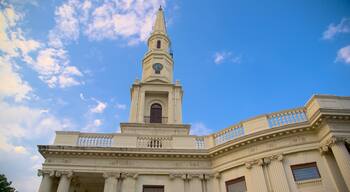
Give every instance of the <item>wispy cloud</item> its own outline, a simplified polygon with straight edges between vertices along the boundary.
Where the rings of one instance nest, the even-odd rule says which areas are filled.
[[[213,130],[209,128],[202,122],[195,122],[197,123],[193,123],[191,128],[190,133],[192,135],[199,135],[197,136],[207,135],[211,134]]]
[[[125,105],[127,104],[123,104],[117,103],[116,106],[116,108],[121,110],[125,110],[127,106]]]
[[[242,59],[240,55],[235,55],[231,52],[227,51],[222,51],[214,53],[213,59],[214,57],[214,63],[216,64],[220,64],[226,62],[237,63],[241,63]]]
[[[107,104],[108,103],[104,102],[98,100],[95,100],[97,103],[95,106],[90,109],[90,112],[95,113],[101,113],[106,109],[107,105]]]
[[[325,40],[329,40],[334,38],[337,34],[346,33],[350,33],[350,18],[344,18],[339,22],[341,23],[335,24],[333,23],[329,25],[326,31],[324,31],[322,39],[323,38]]]
[[[347,64],[350,64],[350,45],[347,46],[342,48],[337,52],[336,62],[343,62]]]

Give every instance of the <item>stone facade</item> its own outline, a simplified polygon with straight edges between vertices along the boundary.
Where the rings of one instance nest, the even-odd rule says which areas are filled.
[[[252,192],[332,192],[350,192],[350,156],[349,152],[350,132],[350,97],[344,97],[325,95],[315,95],[303,107],[259,116],[241,122],[215,133],[204,136],[189,135],[190,125],[182,124],[182,88],[179,82],[173,83],[173,60],[169,48],[171,44],[166,32],[163,11],[160,9],[151,35],[148,42],[149,49],[143,61],[143,76],[141,81],[136,80],[131,89],[131,105],[129,123],[121,123],[121,133],[106,134],[57,131],[53,145],[38,145],[39,151],[45,159],[42,168],[37,174],[43,178],[38,192],[138,192],[147,191],[184,192],[227,192],[235,191],[235,185],[229,186],[236,181],[245,181],[237,187]],[[313,177],[304,179],[305,175]],[[155,103],[157,108],[152,108]]]

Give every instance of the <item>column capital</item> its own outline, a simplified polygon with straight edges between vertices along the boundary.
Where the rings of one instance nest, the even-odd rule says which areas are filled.
[[[179,173],[170,173],[169,176],[170,179],[173,180],[177,178],[183,179],[183,177],[184,175],[186,179],[186,175]]]
[[[38,174],[37,172],[38,176],[42,176],[47,175],[51,177],[55,176],[55,171],[53,170],[46,170],[38,169]]]
[[[245,162],[245,166],[247,169],[251,169],[253,165],[254,164],[250,161],[251,162]]]
[[[66,178],[71,178],[73,175],[73,171],[69,170],[59,170],[61,171],[56,171],[55,176],[58,177],[62,177],[60,176],[65,175],[68,177]]]
[[[271,157],[268,159],[273,160],[283,161],[284,157],[284,155],[282,154],[278,154],[270,156]]]
[[[103,178],[107,179],[110,178],[116,178],[116,179],[120,177],[120,172],[103,172]]]
[[[321,146],[327,145],[325,146],[331,147],[335,144],[339,142],[348,142],[349,144],[350,140],[350,137],[348,136],[332,136],[326,140],[325,141],[321,143]]]
[[[136,180],[137,179],[138,179],[139,174],[135,172],[123,172],[120,174],[120,178],[124,179],[127,178],[132,178]]]
[[[215,173],[214,174],[214,178],[219,179],[221,178],[221,173],[219,172]]]

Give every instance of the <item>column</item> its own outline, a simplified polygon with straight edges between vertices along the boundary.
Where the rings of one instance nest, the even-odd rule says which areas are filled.
[[[51,192],[52,185],[54,173],[54,171],[44,170],[38,170],[38,176],[42,176],[42,180],[38,191],[41,192]]]
[[[213,186],[212,191],[219,192],[223,191],[221,189],[220,181],[221,183],[221,175],[220,173],[216,173],[215,175],[214,173],[213,182]]]
[[[200,176],[199,174],[195,174],[193,175],[189,175],[188,180],[189,178],[190,188],[190,192],[202,192],[202,185],[201,181]]]
[[[121,192],[135,192],[136,190],[136,182],[138,175],[137,173],[125,173],[123,176],[124,179],[122,184],[122,188]]]
[[[251,169],[250,174],[251,179],[253,182],[254,186],[250,186],[255,188],[251,191],[266,192],[268,192],[267,187],[263,170],[263,167],[264,163],[262,159],[257,160],[257,162],[253,162],[258,164],[253,166],[253,163],[246,163],[246,168]],[[248,190],[250,190],[249,187]]]
[[[204,190],[204,192],[209,192],[216,191],[215,189],[214,191],[213,184],[214,180],[214,176],[213,175],[209,175],[205,174],[204,178],[205,177],[204,183],[205,181],[204,185],[206,186]]]
[[[73,172],[71,171],[57,171],[56,173],[56,177],[60,177],[59,183],[58,186],[57,192],[69,192],[71,180],[73,175]]]
[[[283,155],[278,155],[270,162],[269,167],[269,172],[271,180],[272,186],[274,192],[288,192],[290,191],[287,178],[286,175],[283,164]]]
[[[104,179],[105,177],[104,192],[116,192],[117,190],[117,182],[118,182],[117,178],[118,178],[120,174],[118,173],[114,173],[107,172],[103,173],[103,175]]]
[[[140,102],[138,106],[138,123],[143,123],[144,121],[144,111],[146,106],[145,105],[145,92],[140,89],[139,92]]]
[[[176,89],[172,88],[170,89],[172,90],[168,92],[168,112],[167,117],[168,115],[167,123],[172,124],[176,123],[174,118],[174,112],[175,104],[173,96],[175,91],[174,90]]]
[[[346,184],[349,191],[350,191],[350,155],[347,149],[346,148],[344,141],[338,141],[338,139],[332,138],[331,139],[331,145],[330,145],[336,160],[338,166]]]
[[[182,177],[184,175],[180,174],[169,174],[170,184],[171,182],[170,190],[168,191],[173,192],[183,192],[185,191],[185,187],[184,180]]]
[[[334,191],[338,192],[347,191],[347,187],[340,173],[340,171],[337,165],[336,166],[336,162],[332,155],[332,154],[327,145],[324,145],[320,147],[320,151],[324,164],[329,176],[330,180],[331,181],[325,180],[324,179],[325,185],[325,190],[328,191]]]

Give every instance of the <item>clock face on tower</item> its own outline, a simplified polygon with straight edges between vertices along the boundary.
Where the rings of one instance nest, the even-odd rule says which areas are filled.
[[[160,74],[160,72],[163,68],[163,65],[159,63],[154,63],[156,64],[152,64],[154,65],[152,66],[156,74]]]

